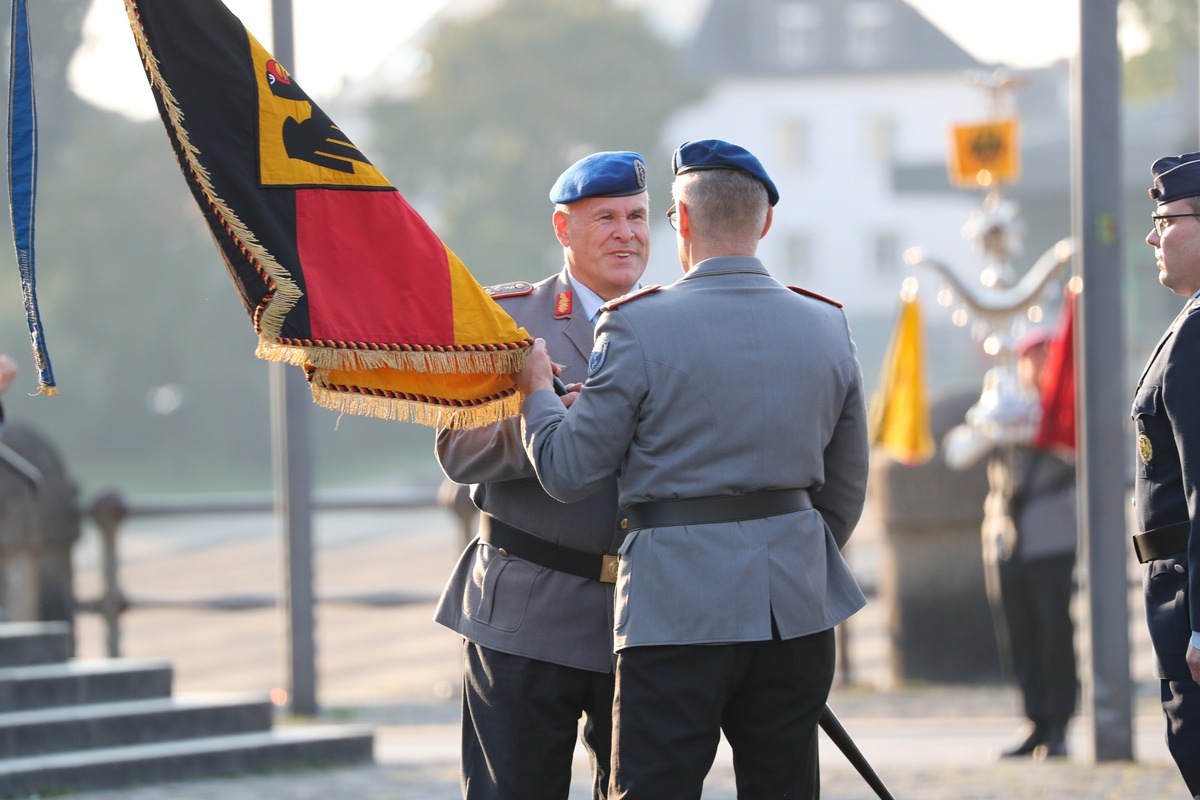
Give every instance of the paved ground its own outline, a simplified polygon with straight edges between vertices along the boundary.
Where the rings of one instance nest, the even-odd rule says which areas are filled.
[[[457,525],[445,511],[317,515],[317,594],[330,598],[403,590],[413,603],[375,607],[333,602],[319,606],[317,628],[321,720],[367,722],[376,726],[376,765],[358,768],[170,784],[115,792],[78,793],[78,800],[372,800],[376,799],[451,800],[456,797],[458,640],[431,622],[432,602],[458,552]],[[850,638],[854,684],[837,686],[829,703],[898,800],[1085,799],[1187,800],[1186,792],[1166,752],[1152,683],[1137,683],[1133,762],[1094,764],[1089,757],[1091,722],[1083,717],[1072,726],[1070,759],[1041,763],[1000,763],[994,756],[1017,731],[1013,690],[1003,686],[898,686],[891,680],[886,619],[877,602],[856,617]],[[133,599],[160,601],[160,607],[126,614],[121,637],[124,656],[170,658],[176,670],[176,693],[266,691],[284,685],[284,636],[279,612],[271,609],[232,612],[178,607],[178,601],[234,594],[250,599],[272,594],[282,582],[279,550],[269,517],[130,523],[122,538],[122,582]],[[874,794],[828,741],[822,740],[823,797],[834,800],[866,800]],[[728,750],[723,747],[705,785],[705,800],[736,798]],[[93,531],[78,552],[79,596],[93,597],[100,589]],[[868,525],[852,545],[855,570],[868,575],[876,568],[878,537]],[[79,657],[103,656],[103,631],[97,618],[84,617],[79,627]],[[1135,676],[1149,675],[1138,607],[1131,609]],[[584,762],[580,761],[571,800],[587,798]]]

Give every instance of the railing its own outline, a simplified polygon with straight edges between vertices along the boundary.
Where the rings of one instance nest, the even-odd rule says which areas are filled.
[[[132,518],[161,518],[194,516],[268,514],[276,510],[270,496],[196,496],[130,501],[117,491],[109,491],[101,494],[84,507],[84,515],[95,523],[100,533],[103,588],[100,597],[76,602],[77,611],[101,614],[105,622],[107,656],[120,657],[120,622],[122,614],[133,609],[164,608],[198,608],[227,611],[237,611],[276,607],[281,604],[279,598],[269,594],[218,595],[199,599],[137,599],[126,594],[119,582],[119,537],[122,525]],[[473,526],[474,508],[454,502],[457,496],[452,485],[448,488],[415,488],[403,493],[340,495],[319,493],[314,497],[313,511],[417,511],[443,507],[453,512],[462,526],[461,535],[466,541]],[[411,591],[374,591],[315,598],[316,603],[387,607],[435,601],[435,597]]]
[[[81,612],[100,614],[104,619],[106,634],[106,653],[113,658],[120,657],[120,622],[122,614],[133,609],[171,608],[193,608],[220,611],[239,611],[278,607],[281,601],[272,594],[227,594],[195,599],[152,599],[129,597],[119,584],[119,536],[122,524],[131,519],[224,515],[269,514],[275,510],[271,497],[192,496],[131,502],[118,492],[110,491],[99,495],[85,507],[84,514],[96,524],[101,537],[101,564],[104,588],[98,598],[77,601],[76,608]],[[457,485],[447,482],[438,488],[416,488],[404,494],[348,495],[315,495],[313,511],[421,511],[441,507],[452,513],[460,523],[460,537],[464,543],[471,538],[477,511]],[[319,597],[315,599],[316,603],[385,607],[435,602],[436,596],[401,589]],[[851,680],[852,668],[850,651],[851,625],[843,625],[838,633],[839,680],[844,683]],[[874,580],[861,582],[869,598],[876,596]]]

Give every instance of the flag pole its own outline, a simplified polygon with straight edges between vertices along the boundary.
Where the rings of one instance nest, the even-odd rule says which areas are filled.
[[[311,445],[308,418],[311,395],[303,370],[274,361],[270,366],[271,410],[276,513],[284,551],[284,600],[287,636],[287,701],[293,714],[312,716],[317,714],[313,554],[312,531]],[[294,34],[292,0],[272,0],[273,50],[280,61],[295,73]]]

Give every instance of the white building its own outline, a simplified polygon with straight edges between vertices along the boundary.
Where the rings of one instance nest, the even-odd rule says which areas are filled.
[[[901,0],[713,0],[686,51],[688,68],[713,82],[714,89],[703,102],[670,120],[664,144],[672,147],[688,139],[721,138],[743,145],[759,157],[782,193],[774,224],[758,253],[778,278],[842,301],[855,319],[894,315],[901,280],[911,273],[900,257],[912,245],[976,277],[984,262],[960,231],[982,200],[982,193],[948,191],[950,183],[926,195],[896,192],[892,175],[897,167],[945,160],[951,123],[980,121],[988,115],[988,98],[967,76],[983,66]],[[652,281],[674,280],[679,274],[670,248],[657,248],[649,276]]]

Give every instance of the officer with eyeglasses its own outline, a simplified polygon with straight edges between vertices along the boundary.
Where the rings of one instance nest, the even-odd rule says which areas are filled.
[[[1200,532],[1200,350],[1200,186],[1200,152],[1161,158],[1153,163],[1150,198],[1157,201],[1152,228],[1145,241],[1154,249],[1161,284],[1188,301],[1161,338],[1139,380],[1132,409],[1137,437],[1135,497],[1138,532],[1133,539],[1138,560],[1145,565],[1145,606],[1166,723],[1168,747],[1193,798],[1200,798]]]
[[[779,192],[760,161],[743,147],[715,139],[680,144],[672,159],[675,239],[683,276],[668,287],[649,286],[604,306],[582,391],[568,410],[552,391],[552,367],[542,342],[537,342],[516,382],[524,392],[522,434],[540,483],[559,501],[580,501],[615,472],[628,536],[621,547],[616,589],[614,733],[610,796],[628,800],[698,800],[723,733],[733,753],[738,797],[814,799],[820,794],[816,727],[832,683],[835,663],[834,628],[866,603],[841,553],[858,521],[865,501],[869,451],[861,371],[841,304],[777,282],[755,252],[772,223]]]

